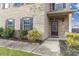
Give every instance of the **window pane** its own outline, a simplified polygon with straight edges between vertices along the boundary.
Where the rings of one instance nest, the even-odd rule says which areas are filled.
[[[62,6],[64,5],[61,3],[57,4],[55,4],[55,10],[60,10],[64,8]]]
[[[29,24],[29,20],[24,20],[24,24]]]
[[[63,3],[63,8],[66,8],[66,3]]]
[[[13,29],[14,27],[14,20],[12,19],[8,19],[6,23],[6,27],[11,28]]]
[[[14,5],[15,7],[19,7],[23,5],[23,3],[15,3]]]
[[[30,26],[28,25],[24,25],[24,30],[30,30]]]
[[[24,30],[31,30],[33,26],[32,22],[33,23],[32,19],[33,20],[31,17],[24,17],[23,19],[22,17],[21,24],[22,24],[21,27],[22,25],[21,29]]]
[[[14,26],[10,26],[6,27],[9,28],[14,29]]]

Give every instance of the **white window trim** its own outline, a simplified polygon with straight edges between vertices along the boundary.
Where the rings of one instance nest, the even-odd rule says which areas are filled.
[[[5,3],[5,8],[9,8],[9,3]]]

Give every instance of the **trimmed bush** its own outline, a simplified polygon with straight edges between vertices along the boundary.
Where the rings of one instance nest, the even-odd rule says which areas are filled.
[[[25,38],[28,33],[28,31],[27,30],[24,30],[20,31],[20,37],[21,39]]]
[[[79,38],[79,34],[77,33],[65,33],[65,36],[69,37],[78,38]]]
[[[79,46],[79,39],[78,41],[79,37],[79,34],[73,33],[66,33],[64,34],[68,37],[66,41],[66,42],[69,47],[78,46]]]
[[[37,40],[40,40],[41,38],[41,34],[36,30],[30,30],[32,31],[28,31],[28,33],[27,37],[29,41],[33,42]]]
[[[1,35],[3,38],[11,38],[13,36],[14,32],[14,30],[9,28],[5,28]]]
[[[77,33],[65,33],[65,36],[67,36],[67,40],[65,41],[66,43],[66,51],[65,49],[64,54],[69,55],[77,55],[78,54],[79,46],[79,34]]]
[[[2,28],[0,28],[0,38],[1,36],[1,35],[4,29]]]

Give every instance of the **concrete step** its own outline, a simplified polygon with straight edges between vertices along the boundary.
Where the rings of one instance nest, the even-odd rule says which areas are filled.
[[[68,38],[65,37],[63,38],[48,38],[47,41],[56,40],[66,40]]]

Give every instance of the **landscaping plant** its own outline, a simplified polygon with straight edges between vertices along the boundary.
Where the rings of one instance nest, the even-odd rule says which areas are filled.
[[[26,36],[28,33],[28,31],[26,30],[21,30],[20,33],[20,37],[21,39],[26,38]]]
[[[28,31],[28,33],[27,37],[29,41],[33,42],[37,40],[40,40],[41,38],[41,34],[36,30],[30,30],[32,31]]]
[[[79,34],[75,33],[66,33],[65,35],[67,36],[67,40],[66,41],[67,45],[71,47],[75,46],[79,46],[79,39],[78,41],[79,37]]]
[[[1,27],[0,28],[0,38],[1,36],[1,35],[4,29]]]
[[[14,33],[14,29],[9,28],[5,28],[1,35],[3,38],[11,38],[12,37]]]
[[[79,47],[79,34],[77,33],[65,33],[66,37],[67,35],[67,40],[64,42],[66,42],[68,55],[74,55],[77,51],[78,53]]]

